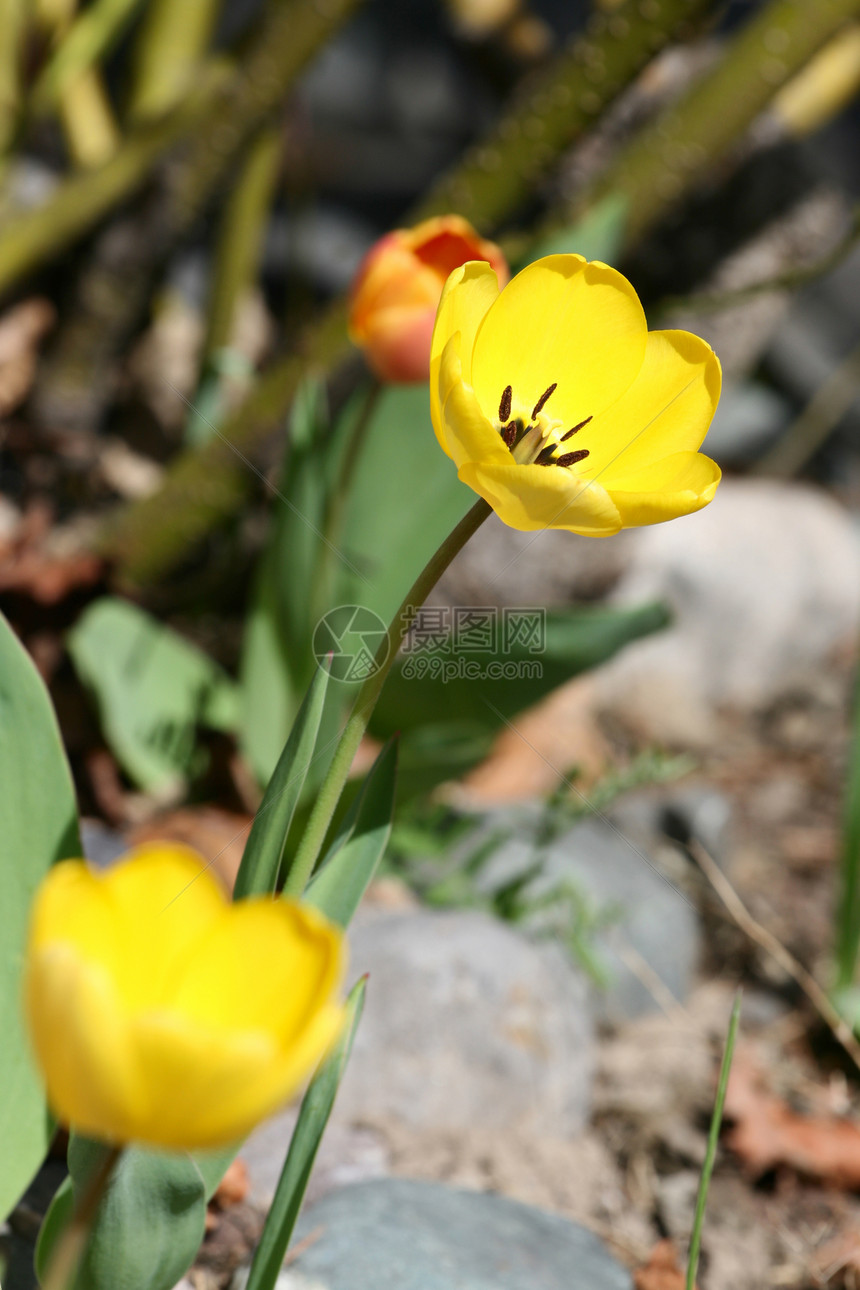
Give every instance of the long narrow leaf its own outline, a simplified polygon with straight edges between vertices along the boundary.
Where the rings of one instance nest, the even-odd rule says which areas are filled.
[[[0,1051],[2,1055],[2,1095],[0,1099],[0,1220],[15,1203],[44,1157],[54,1129],[23,1023],[21,974],[29,909],[38,884],[54,861],[81,855],[73,784],[50,699],[33,663],[4,618],[0,614],[0,834],[2,849],[0,868]]]
[[[289,829],[315,750],[324,706],[329,674],[326,669],[319,668],[313,678],[253,823],[235,884],[234,899],[272,892],[276,889]]]
[[[377,758],[358,796],[344,819],[343,824],[320,868],[309,884],[305,899],[342,927],[348,926],[383,855],[390,836],[395,792],[397,757],[397,740],[393,737],[385,746]]]
[[[340,1039],[319,1069],[305,1095],[272,1205],[251,1268],[246,1290],[274,1290],[301,1206],[317,1151],[333,1107],[338,1088],[349,1058],[364,1003],[366,978],[362,978],[353,989],[347,1001],[347,1016]]]
[[[731,1016],[725,1049],[722,1060],[707,1146],[706,1155],[701,1174],[689,1252],[686,1280],[686,1290],[694,1290],[698,1265],[702,1232],[709,1188],[715,1160],[726,1094],[740,1018],[742,995],[740,989],[736,996]]]

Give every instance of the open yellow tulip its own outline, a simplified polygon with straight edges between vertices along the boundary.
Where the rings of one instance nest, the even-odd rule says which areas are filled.
[[[84,1133],[118,1145],[133,1141],[170,1149],[208,1148],[235,1142],[294,1093],[335,1039],[344,1015],[337,996],[344,969],[343,935],[314,910],[291,901],[257,898],[230,904],[196,852],[178,845],[153,843],[138,849],[105,875],[95,874],[81,861],[62,861],[48,875],[35,897],[25,969],[25,1005],[35,1051],[46,1082],[49,1101],[60,1118]]]
[[[700,509],[712,499],[721,476],[715,462],[698,452],[719,400],[721,373],[716,355],[702,339],[681,330],[648,332],[643,309],[631,284],[611,267],[570,254],[546,257],[527,266],[500,292],[493,269],[485,262],[470,262],[450,273],[441,299],[432,340],[430,380],[431,416],[440,445],[456,464],[460,479],[486,500],[507,525],[524,531],[557,528],[593,536],[611,535],[623,528],[660,522]]]

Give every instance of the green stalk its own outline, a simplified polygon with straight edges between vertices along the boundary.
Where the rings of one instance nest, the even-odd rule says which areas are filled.
[[[278,128],[264,128],[253,142],[226,205],[219,234],[204,353],[204,364],[209,362],[217,351],[228,346],[232,338],[237,307],[242,297],[255,281],[267,222],[277,180],[281,153],[281,137]]]
[[[220,7],[218,0],[155,0],[150,0],[135,46],[135,77],[129,104],[129,116],[136,121],[156,117],[175,107],[189,87],[209,46]]]
[[[846,992],[854,985],[860,944],[860,698],[855,701],[854,730],[845,794],[840,883],[840,889],[836,913],[836,992]],[[855,1012],[848,1018],[853,1026],[856,1016]]]
[[[410,222],[455,209],[481,228],[493,229],[533,195],[534,187],[564,150],[590,129],[602,113],[658,51],[702,16],[712,0],[625,0],[610,12],[596,11],[590,16],[585,33],[575,38],[549,68],[527,79],[491,132],[466,154],[451,172],[440,179],[410,217]]]
[[[0,42],[0,158],[5,154],[13,140],[18,122],[21,103],[21,76],[22,48],[25,26],[25,0],[0,0],[0,31],[2,35]]]
[[[491,513],[492,508],[481,498],[470,510],[441,545],[419,575],[388,627],[386,637],[377,651],[374,670],[363,683],[341,736],[293,860],[283,891],[284,896],[300,898],[312,874],[342,794],[356,753],[386,679],[405,637],[421,606],[449,564]]]
[[[74,1208],[67,1226],[63,1229],[42,1281],[42,1290],[70,1290],[74,1283],[76,1273],[85,1251],[94,1219],[110,1178],[122,1154],[122,1148],[114,1147],[106,1150],[99,1165]]]
[[[592,205],[610,193],[627,198],[629,215],[625,234],[628,244],[636,241],[726,155],[782,87],[841,28],[860,13],[860,0],[772,0],[735,35],[715,68],[633,139],[577,204],[577,209]]]
[[[688,1260],[685,1290],[695,1290],[704,1220],[708,1194],[715,1161],[727,1089],[740,1018],[742,994],[738,989],[733,1007],[718,1082],[715,1103],[712,1116],[705,1158],[700,1179]]]
[[[103,58],[118,40],[142,0],[95,0],[73,23],[57,44],[53,55],[36,82],[30,100],[31,109],[39,114],[56,109],[64,89]]]
[[[120,137],[100,69],[91,66],[63,87],[59,97],[58,112],[70,155],[78,167],[91,168],[103,165],[116,153],[120,143]]]
[[[177,111],[165,119],[137,131],[106,165],[94,172],[74,176],[65,182],[51,201],[9,222],[0,238],[0,295],[16,282],[84,233],[113,207],[144,181],[155,163],[168,148],[199,125],[210,111],[217,85],[223,82],[223,68],[213,69]]]

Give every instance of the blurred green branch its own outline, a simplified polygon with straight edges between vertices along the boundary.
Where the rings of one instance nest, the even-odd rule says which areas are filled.
[[[88,70],[94,67],[118,40],[142,0],[97,0],[78,16],[56,45],[55,51],[36,82],[30,97],[29,106],[34,112],[41,113],[53,110],[57,107],[63,91]]]
[[[462,160],[436,183],[412,214],[412,221],[455,210],[480,227],[491,231],[533,195],[534,186],[567,147],[584,134],[653,56],[671,40],[682,37],[710,5],[710,0],[628,0],[608,12],[597,10],[590,16],[585,33],[575,38],[550,67],[526,80],[492,131],[466,153]]]
[[[626,232],[628,244],[638,240],[731,150],[781,87],[844,25],[860,13],[860,0],[771,0],[730,42],[716,67],[634,138],[576,204],[576,210],[589,207],[610,193],[627,197],[629,214]]]
[[[597,114],[625,88],[650,58],[707,8],[709,0],[628,0],[611,14],[594,14],[588,31],[521,92],[485,141],[469,151],[461,163],[442,179],[405,221],[410,223],[435,212],[459,209],[479,227],[489,228],[513,212],[561,152],[591,125]],[[120,512],[105,529],[101,545],[131,581],[154,581],[177,562],[192,545],[241,506],[253,482],[244,458],[255,451],[283,420],[300,381],[308,369],[327,369],[348,355],[345,302],[339,300],[304,335],[297,353],[275,363],[216,439],[182,454],[173,464],[159,493]]]
[[[22,49],[25,21],[24,0],[0,0],[0,30],[3,34],[0,40],[0,158],[4,154],[15,134],[20,108]]]
[[[314,0],[278,0],[268,7],[238,66],[230,72],[220,62],[202,72],[187,98],[168,117],[136,130],[106,166],[91,174],[66,180],[43,206],[11,220],[0,234],[0,295],[35,268],[60,252],[142,185],[164,154],[183,137],[190,136],[187,153],[169,177],[159,233],[160,248],[179,238],[187,230],[221,179],[228,172],[248,139],[262,126],[311,57],[358,6],[361,0],[329,0],[324,9]]]
[[[656,320],[683,310],[691,310],[701,313],[718,312],[738,306],[765,293],[796,290],[828,274],[838,267],[860,242],[860,203],[855,208],[847,233],[831,251],[812,262],[736,289],[709,292],[703,291],[686,296],[668,297],[661,300],[655,310],[648,312]]]
[[[128,107],[130,117],[137,121],[157,116],[174,107],[189,88],[209,45],[220,7],[218,0],[156,0],[150,0],[135,47],[135,77]]]
[[[116,205],[142,184],[156,163],[170,147],[196,127],[211,112],[214,91],[224,74],[224,68],[212,69],[176,111],[163,120],[142,128],[129,138],[111,160],[97,171],[72,177],[63,183],[52,198],[42,206],[10,219],[0,234],[0,294],[79,237]]]

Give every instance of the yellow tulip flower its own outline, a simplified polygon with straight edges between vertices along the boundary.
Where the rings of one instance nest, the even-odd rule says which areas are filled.
[[[343,935],[312,908],[285,900],[256,898],[230,904],[196,852],[178,845],[154,843],[138,848],[107,874],[94,873],[81,861],[65,861],[52,868],[35,897],[25,967],[25,1006],[36,1055],[46,1083],[49,1102],[62,1121],[87,1134],[115,1144],[137,1142],[169,1149],[208,1148],[233,1143],[293,1095],[336,1037],[344,1015],[338,996],[344,965]]]
[[[607,536],[627,527],[658,523],[702,508],[713,498],[721,474],[715,463],[698,452],[719,400],[721,373],[717,357],[703,340],[685,331],[648,331],[643,309],[631,284],[610,266],[571,254],[546,257],[524,268],[501,292],[490,265],[472,261],[450,273],[440,303],[432,341],[430,379],[431,415],[438,442],[456,464],[460,479],[486,500],[507,525],[524,531],[558,528],[593,536]]]

